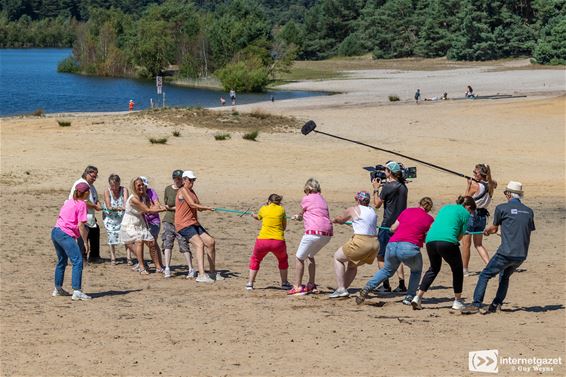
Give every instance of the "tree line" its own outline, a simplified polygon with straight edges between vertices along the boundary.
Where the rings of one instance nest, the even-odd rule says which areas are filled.
[[[487,60],[526,56],[541,64],[566,64],[566,0],[274,0],[47,0],[3,0],[0,11],[0,47],[73,47],[73,56],[60,64],[60,70],[99,75],[151,77],[174,65],[181,77],[200,78],[215,73],[227,87],[235,87],[241,90],[260,90],[279,72],[288,69],[293,59],[316,60],[339,56],[356,56],[370,53],[376,59],[411,57],[447,57],[454,60]]]

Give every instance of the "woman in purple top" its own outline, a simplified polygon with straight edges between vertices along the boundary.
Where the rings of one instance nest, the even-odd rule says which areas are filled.
[[[58,260],[55,270],[55,275],[54,280],[55,286],[52,296],[70,296],[70,294],[62,288],[65,270],[68,260],[71,259],[72,267],[72,287],[74,291],[72,295],[72,300],[88,300],[92,298],[81,291],[83,261],[83,257],[88,254],[88,243],[85,245],[87,249],[83,256],[76,240],[80,237],[85,240],[87,239],[87,231],[85,227],[87,220],[87,209],[86,200],[88,200],[90,192],[90,187],[88,183],[84,182],[79,182],[74,188],[71,199],[65,201],[60,210],[56,224],[52,231],[51,236],[52,241],[55,248]]]
[[[394,233],[386,247],[385,260],[384,267],[378,271],[367,283],[356,298],[356,302],[358,305],[364,302],[370,292],[385,280],[394,275],[399,266],[403,263],[407,265],[411,271],[407,294],[403,300],[403,304],[410,305],[413,298],[416,294],[422,271],[422,256],[419,249],[422,247],[427,233],[434,220],[429,214],[433,206],[432,200],[428,197],[423,197],[419,203],[419,207],[405,209],[399,216],[395,222],[391,227],[391,232]]]
[[[149,230],[155,241],[156,254],[154,255],[150,253],[153,261],[156,266],[157,270],[156,272],[164,272],[164,269],[161,267],[163,264],[161,256],[161,251],[158,242],[157,242],[160,231],[161,225],[160,215],[156,211],[151,213],[145,213],[144,216],[148,225]],[[151,207],[161,207],[161,205],[157,192],[148,186],[149,182],[148,178],[141,176],[140,177],[146,189],[146,196],[144,197],[146,206]]]
[[[304,295],[316,290],[315,277],[315,261],[314,257],[330,240],[333,234],[333,228],[329,213],[327,202],[321,194],[321,190],[319,182],[313,178],[309,178],[305,184],[304,189],[305,195],[301,202],[301,212],[297,215],[293,217],[298,220],[303,220],[305,231],[296,254],[296,273],[295,286],[287,293],[290,295]],[[306,286],[302,285],[302,280],[304,272],[305,258],[309,260],[308,272],[309,270],[309,280]]]

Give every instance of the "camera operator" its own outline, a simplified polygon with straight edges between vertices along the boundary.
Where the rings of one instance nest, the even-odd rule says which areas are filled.
[[[407,208],[407,202],[408,192],[402,172],[401,166],[397,162],[389,161],[385,166],[385,178],[384,182],[377,178],[372,180],[374,205],[378,210],[383,204],[384,210],[383,219],[378,234],[378,239],[380,246],[377,257],[379,269],[383,268],[384,264],[384,258],[387,245],[392,234],[389,229],[397,219],[400,213]],[[399,286],[394,292],[407,292],[404,280],[403,264],[398,268]],[[388,279],[383,281],[381,292],[391,292],[391,288]]]

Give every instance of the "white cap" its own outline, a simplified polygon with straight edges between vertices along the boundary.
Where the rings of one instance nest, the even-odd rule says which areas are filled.
[[[184,171],[182,175],[182,178],[196,179],[197,178],[193,171],[191,171],[187,170],[189,171]]]
[[[147,187],[149,185],[149,181],[147,177],[143,176],[138,177],[141,179],[143,184]]]
[[[515,181],[510,181],[507,186],[505,190],[505,191],[518,194],[523,195],[523,190],[522,183]]]

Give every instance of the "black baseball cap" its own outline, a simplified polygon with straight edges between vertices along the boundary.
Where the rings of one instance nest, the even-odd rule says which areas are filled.
[[[184,171],[179,169],[175,170],[174,170],[172,174],[172,178],[178,178],[182,177]]]

